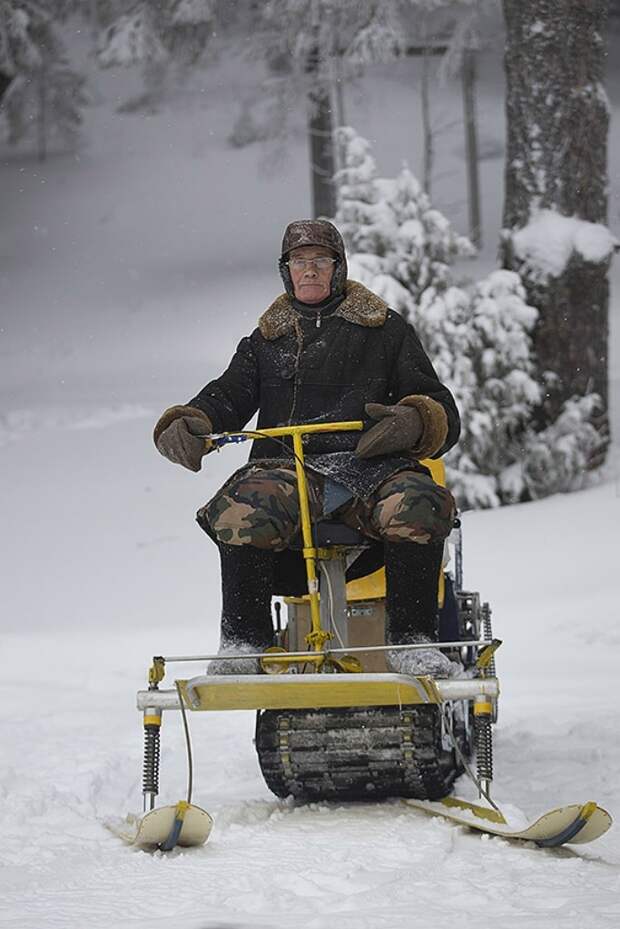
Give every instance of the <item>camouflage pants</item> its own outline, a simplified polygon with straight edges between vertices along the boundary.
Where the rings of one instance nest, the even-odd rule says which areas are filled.
[[[265,469],[256,467],[227,483],[203,509],[202,515],[209,523],[219,542],[231,545],[248,545],[276,551],[300,547],[300,514],[295,471],[284,467]],[[436,484],[429,475],[411,470],[398,472],[382,483],[367,501],[353,497],[328,516],[329,520],[341,522],[369,537],[388,542],[403,542],[430,543],[441,542],[450,532],[455,513],[454,499],[447,489]],[[323,480],[319,475],[309,474],[310,513],[314,522],[321,518],[323,509]]]

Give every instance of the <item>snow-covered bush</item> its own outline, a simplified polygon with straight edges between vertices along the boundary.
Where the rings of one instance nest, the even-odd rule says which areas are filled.
[[[604,444],[604,440],[593,424],[593,420],[603,407],[600,399],[595,393],[584,396],[574,396],[565,402],[557,419],[541,432],[530,431],[522,463],[523,484],[527,488],[528,496],[534,499],[541,498],[555,492],[568,492],[582,487],[590,464]]]
[[[157,11],[146,4],[142,4],[122,15],[109,26],[103,34],[98,52],[98,59],[101,67],[122,66],[148,62],[164,62],[168,56],[158,25]]]
[[[441,379],[452,390],[461,413],[462,433],[458,443],[446,456],[448,483],[462,508],[485,508],[570,490],[581,485],[586,468],[600,445],[600,437],[591,422],[598,401],[595,394],[569,399],[556,420],[542,432],[536,432],[536,412],[544,398],[544,386],[533,355],[531,337],[539,312],[528,304],[523,282],[516,272],[497,270],[472,286],[457,286],[451,266],[456,257],[473,254],[472,246],[432,204],[406,166],[395,179],[379,179],[369,143],[349,128],[339,130],[338,212],[335,218],[348,246],[351,277],[360,280],[413,323]]]
[[[97,53],[99,64],[103,67],[142,65],[145,92],[121,105],[120,112],[155,111],[164,98],[169,66],[175,65],[177,78],[183,78],[193,66],[199,63],[215,32],[215,0],[160,0],[156,3],[143,0],[113,18],[101,32]]]
[[[214,15],[214,3],[210,0],[161,0],[157,4],[146,1],[132,5],[129,11],[120,15],[109,24],[102,34],[98,51],[99,62],[104,67],[161,62],[174,59],[186,64],[193,64],[199,59],[205,48],[213,27]]]
[[[524,488],[523,480],[519,487],[512,468],[519,459],[522,441],[529,428],[532,411],[542,398],[541,386],[536,382],[529,335],[536,319],[537,311],[526,303],[524,290],[518,274],[506,271],[496,271],[470,289],[452,286],[443,289],[432,287],[423,292],[414,320],[420,336],[434,363],[439,376],[453,391],[462,416],[462,433],[459,442],[446,458],[449,483],[462,506],[487,507],[521,498]]]

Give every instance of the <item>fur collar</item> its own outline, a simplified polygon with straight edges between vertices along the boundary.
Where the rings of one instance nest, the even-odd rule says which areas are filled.
[[[348,280],[346,284],[346,296],[334,314],[354,324],[367,327],[381,327],[387,318],[388,306],[384,301],[359,282]],[[265,339],[272,341],[294,330],[295,311],[287,294],[283,293],[276,299],[259,319],[258,328]]]

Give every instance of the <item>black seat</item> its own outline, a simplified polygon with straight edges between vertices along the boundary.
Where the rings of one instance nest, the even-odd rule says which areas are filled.
[[[313,525],[313,538],[316,546],[341,545],[361,549],[359,555],[348,567],[346,573],[347,582],[372,573],[383,565],[383,543],[363,535],[357,531],[337,522],[321,521]],[[274,552],[274,594],[282,596],[304,596],[307,592],[306,570],[299,540],[299,547]]]
[[[366,547],[370,544],[371,540],[358,531],[338,522],[321,521],[315,527],[315,544],[320,547],[332,545],[354,546],[357,547],[362,546]]]

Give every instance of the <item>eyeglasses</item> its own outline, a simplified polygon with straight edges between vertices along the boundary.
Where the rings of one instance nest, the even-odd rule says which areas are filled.
[[[327,271],[338,259],[326,256],[314,258],[292,258],[287,263],[291,271],[304,271],[312,267],[321,271]]]

